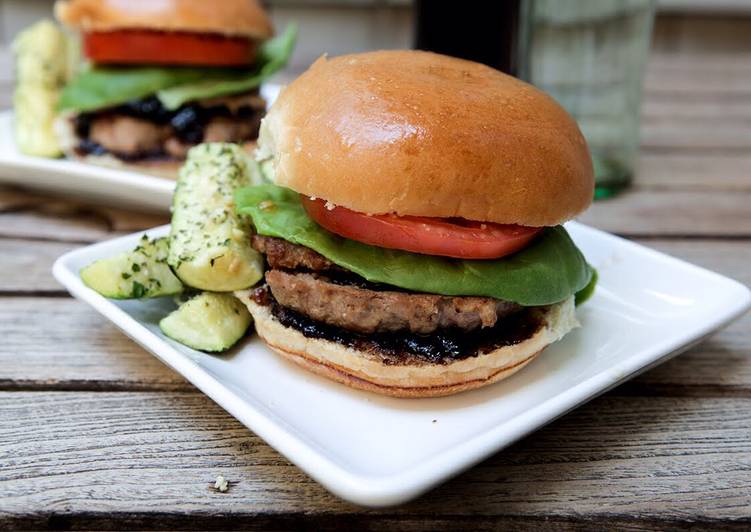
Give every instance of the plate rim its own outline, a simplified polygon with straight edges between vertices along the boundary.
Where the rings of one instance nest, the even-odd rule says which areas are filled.
[[[56,260],[52,269],[54,277],[76,298],[86,303],[118,327],[121,331],[178,373],[307,474],[337,496],[362,506],[383,507],[402,503],[412,499],[588,401],[638,374],[675,356],[741,316],[751,307],[751,291],[743,284],[733,279],[618,236],[575,222],[569,222],[568,227],[616,242],[620,246],[645,252],[655,259],[678,266],[726,284],[739,295],[728,309],[684,336],[656,343],[519,414],[502,424],[484,431],[461,443],[448,448],[396,474],[376,476],[353,473],[265,416],[262,411],[246,403],[223,384],[112,302],[83,285],[78,275],[66,265],[82,252],[96,252],[98,247],[109,247],[148,234],[158,235],[168,230],[169,224],[103,241],[67,252]]]
[[[21,170],[35,169],[61,172],[57,163],[77,163],[76,168],[80,170],[75,172],[76,176],[106,184],[114,184],[136,187],[143,187],[144,192],[173,192],[175,181],[170,179],[123,169],[84,163],[63,158],[51,158],[28,155],[20,152],[14,142],[12,145],[0,151],[0,165],[11,167]],[[0,127],[8,127],[12,129],[12,123],[14,115],[13,109],[0,110]],[[6,179],[4,182],[24,185],[16,180]]]
[[[13,108],[0,110],[0,140],[6,141],[0,148],[0,182],[29,189],[70,196],[79,195],[105,201],[106,206],[116,208],[125,208],[156,213],[165,213],[169,211],[176,180],[125,168],[111,167],[63,158],[50,158],[24,154],[19,150],[16,142],[13,122],[15,113]],[[282,88],[281,84],[274,81],[262,83],[259,90],[269,106],[274,101]],[[58,177],[66,185],[60,186],[49,184]],[[47,174],[46,178],[34,177],[42,173]]]

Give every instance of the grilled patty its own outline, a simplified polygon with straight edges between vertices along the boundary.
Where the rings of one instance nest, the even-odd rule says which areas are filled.
[[[456,297],[385,289],[381,286],[371,288],[366,281],[351,281],[351,277],[337,275],[344,271],[313,250],[274,238],[255,236],[252,243],[257,250],[266,254],[267,261],[272,269],[266,273],[266,281],[275,299],[280,305],[305,315],[314,320],[360,333],[404,331],[421,334],[432,333],[439,329],[457,329],[465,331],[494,327],[499,320],[520,310],[518,304],[485,297]]]
[[[279,270],[272,270],[266,273],[266,280],[275,298],[281,305],[306,315],[314,320],[362,333],[408,330],[413,333],[428,334],[440,328],[455,328],[470,331],[483,327],[493,327],[498,319],[517,311],[519,307],[513,303],[481,297],[458,297],[390,291],[377,291],[333,283],[323,276],[307,273],[290,273]]]
[[[269,266],[274,269],[303,270],[318,272],[329,271],[344,271],[340,267],[310,248],[290,243],[283,239],[258,235],[253,235],[251,243],[253,248],[265,255]]]
[[[265,104],[264,100],[254,92],[193,102],[173,111],[166,110],[155,96],[100,111],[80,114],[74,120],[74,130],[80,141],[77,149],[81,155],[91,154],[100,155],[108,153],[125,160],[134,160],[148,158],[162,158],[183,159],[191,147],[201,142],[241,142],[256,139]]]
[[[270,292],[268,284],[247,291],[249,296],[256,304],[269,308],[271,313],[282,325],[296,330],[309,338],[323,339],[355,349],[365,356],[379,358],[386,365],[404,365],[445,364],[490,352],[501,347],[518,344],[532,337],[544,324],[542,316],[535,308],[526,308],[498,322],[494,327],[479,329],[469,334],[459,329],[442,329],[428,335],[411,333],[407,331],[362,334],[314,320],[307,316],[280,305]]]

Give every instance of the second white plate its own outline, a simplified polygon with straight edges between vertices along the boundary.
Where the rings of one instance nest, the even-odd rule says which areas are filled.
[[[13,127],[13,111],[0,112],[0,182],[16,185],[31,189],[61,194],[66,196],[96,201],[112,207],[131,208],[168,213],[175,184],[174,180],[122,169],[108,168],[78,161],[28,156],[19,152],[15,142]],[[277,84],[264,84],[261,88],[261,93],[270,106],[281,88]]]

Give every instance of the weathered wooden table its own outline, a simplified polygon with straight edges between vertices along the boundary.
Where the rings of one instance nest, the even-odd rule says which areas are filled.
[[[384,510],[362,510],[331,495],[196,390],[87,307],[69,297],[49,274],[55,257],[75,247],[166,222],[164,217],[132,213],[3,188],[0,192],[0,529],[38,527],[63,528],[333,528],[337,526],[395,530],[408,529],[519,527],[675,527],[689,523],[749,528],[751,519],[751,320],[748,316],[687,353],[597,399],[408,505]],[[751,81],[747,55],[704,61],[656,54],[651,63],[645,102],[641,166],[635,188],[614,200],[596,204],[582,220],[751,284]],[[219,494],[210,487],[218,473],[231,481],[229,492]]]

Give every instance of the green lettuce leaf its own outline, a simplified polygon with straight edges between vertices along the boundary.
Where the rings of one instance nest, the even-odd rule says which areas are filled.
[[[512,301],[524,306],[546,305],[562,301],[588,286],[593,276],[593,271],[562,226],[545,229],[530,246],[508,257],[494,260],[464,260],[444,258],[376,247],[340,237],[322,228],[309,218],[301,204],[298,193],[273,185],[260,185],[236,190],[235,196],[236,209],[241,214],[250,216],[259,234],[276,237],[311,248],[335,263],[371,281],[384,283],[414,291],[450,295],[483,296]]]
[[[189,101],[201,98],[210,98],[250,90],[257,87],[286,64],[292,52],[296,36],[296,27],[291,24],[284,33],[261,44],[255,68],[250,70],[202,67],[91,67],[82,71],[63,89],[58,105],[59,110],[92,111],[121,104],[131,100],[140,99],[156,93],[166,108],[172,110]]]
[[[576,307],[584,303],[590,299],[594,294],[599,277],[597,269],[592,268],[592,275],[589,283],[575,294],[575,301]]]
[[[91,67],[78,74],[62,91],[58,106],[61,111],[71,110],[81,112],[92,111],[121,104],[131,100],[141,99],[167,87],[202,79],[209,73],[208,69],[192,68],[131,67]]]
[[[290,25],[283,34],[262,44],[259,51],[258,62],[259,68],[242,76],[222,79],[211,79],[195,82],[190,82],[161,90],[156,94],[166,108],[172,110],[177,108],[189,101],[200,99],[216,97],[248,91],[259,86],[263,81],[282,68],[288,61],[294,48],[297,30],[295,25]]]

